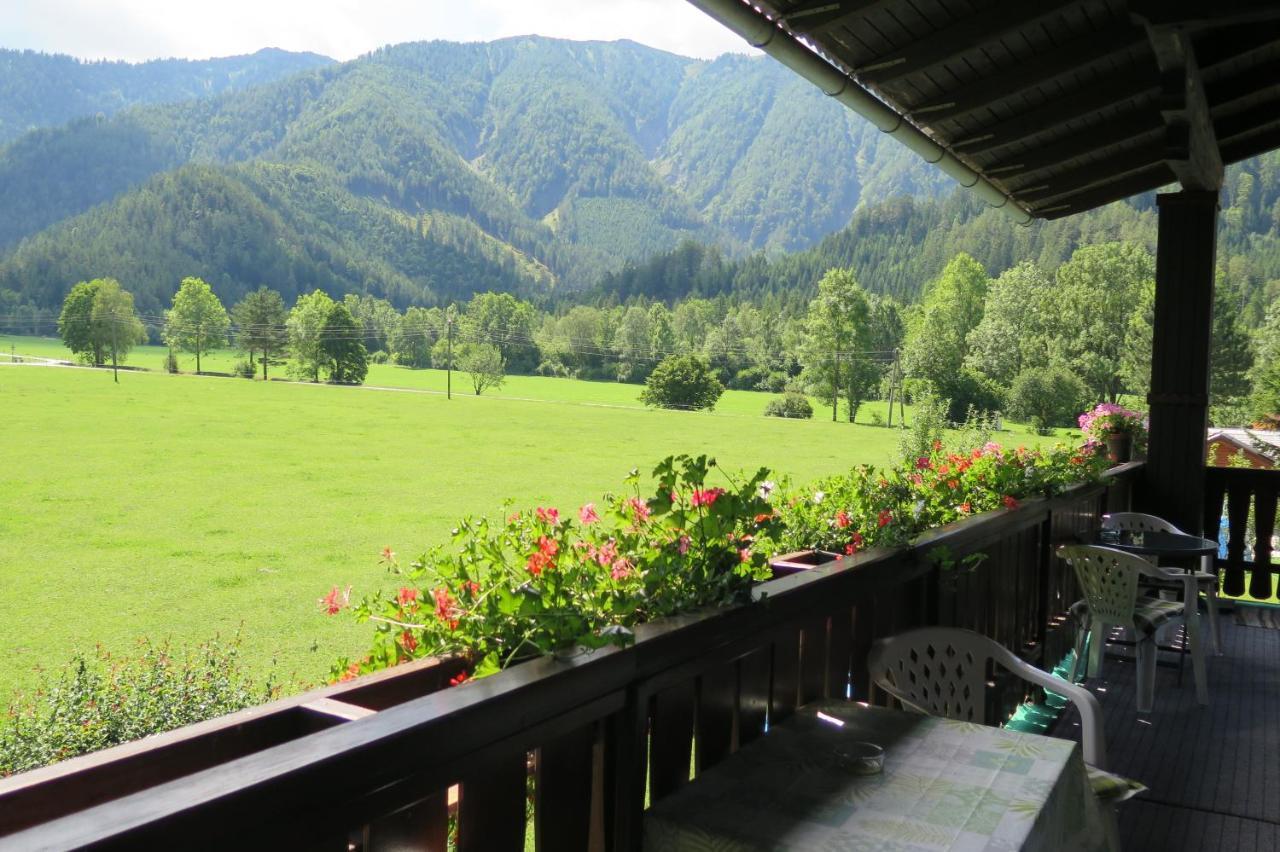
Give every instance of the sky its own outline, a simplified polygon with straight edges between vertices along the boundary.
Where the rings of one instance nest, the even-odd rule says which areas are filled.
[[[531,34],[582,40],[613,40],[625,38],[683,55],[710,58],[726,52],[750,52],[745,42],[683,0],[378,0],[89,0],[0,0],[0,47],[68,54],[82,58],[139,61],[165,57],[202,58],[250,53],[264,47],[315,52],[345,61],[384,45],[423,40],[485,41],[509,36]]]

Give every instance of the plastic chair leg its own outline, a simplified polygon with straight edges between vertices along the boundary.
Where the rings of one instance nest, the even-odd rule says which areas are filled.
[[[1077,683],[1077,672],[1084,655],[1089,629],[1084,624],[1077,627],[1073,656],[1068,676],[1068,682]],[[1084,667],[1083,679],[1087,680],[1089,675],[1087,661]]]
[[[1142,639],[1136,644],[1137,654],[1137,681],[1136,700],[1138,712],[1151,712],[1153,706],[1154,684],[1157,665],[1157,646],[1153,635]]]
[[[1204,638],[1201,626],[1198,607],[1198,601],[1189,603],[1185,616],[1188,640],[1191,651],[1197,699],[1199,704],[1205,705],[1209,704],[1205,659]]]
[[[1101,677],[1103,670],[1103,661],[1107,635],[1107,628],[1111,625],[1095,622],[1090,626],[1088,646],[1088,666],[1086,670],[1087,676]]]

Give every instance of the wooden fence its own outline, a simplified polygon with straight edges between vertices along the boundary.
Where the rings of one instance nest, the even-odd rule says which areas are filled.
[[[538,850],[626,850],[639,848],[645,803],[663,798],[794,712],[797,706],[826,696],[875,701],[865,662],[872,641],[924,623],[964,626],[984,632],[1035,664],[1051,668],[1071,645],[1066,609],[1075,599],[1074,580],[1053,555],[1054,546],[1092,536],[1104,511],[1128,508],[1138,464],[1115,469],[1106,482],[938,529],[909,549],[868,552],[760,585],[751,605],[689,614],[641,626],[635,645],[564,660],[538,659],[457,689],[443,688],[457,667],[449,661],[424,661],[0,782],[0,845],[23,847],[189,848],[443,849],[454,820],[461,850],[524,850],[530,829]],[[998,694],[991,712],[1005,715],[1025,694],[1013,685]]]
[[[1224,593],[1234,596],[1247,596],[1264,601],[1273,597],[1273,575],[1278,568],[1272,561],[1272,538],[1276,530],[1277,495],[1280,491],[1280,470],[1265,469],[1209,467],[1206,476],[1204,526],[1206,536],[1218,540],[1221,520],[1225,510],[1229,531],[1225,559],[1219,557],[1217,564],[1222,573],[1222,588]],[[1246,571],[1251,576],[1246,590]]]

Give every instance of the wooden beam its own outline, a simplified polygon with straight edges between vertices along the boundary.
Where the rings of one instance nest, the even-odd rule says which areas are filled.
[[[1044,177],[1036,177],[1029,180],[1021,187],[1008,190],[1015,198],[1042,206],[1062,196],[1076,194],[1084,190],[1116,182],[1134,172],[1146,170],[1164,161],[1165,145],[1164,140],[1158,140],[1103,160],[1072,168]]]
[[[1032,214],[1038,217],[1052,220],[1099,207],[1144,192],[1160,188],[1174,182],[1176,178],[1165,162],[1161,162],[1150,168],[1109,184],[1084,190],[1075,194],[1056,198],[1032,209]]]
[[[1028,138],[1039,133],[1079,119],[1111,106],[1156,92],[1160,83],[1152,70],[1135,63],[1061,98],[1051,98],[1038,107],[1014,115],[1007,119],[984,126],[971,134],[971,138],[954,141],[951,146],[971,155],[979,155]]]
[[[1003,0],[995,5],[961,19],[955,23],[854,69],[860,80],[877,85],[884,85],[939,64],[1046,18],[1058,16],[1076,4],[1029,3],[1024,0]]]
[[[808,2],[795,4],[780,16],[788,28],[799,34],[809,34],[827,30],[839,25],[852,22],[852,18],[865,16],[893,4],[897,0],[815,0]]]
[[[1242,72],[1233,76],[1206,82],[1205,91],[1211,110],[1215,111],[1234,102],[1272,90],[1280,89],[1280,59],[1272,62],[1251,66]]]
[[[1129,6],[1131,14],[1144,18],[1151,26],[1220,26],[1228,24],[1251,23],[1280,20],[1280,5],[1254,0],[1168,0],[1130,0]]]
[[[935,123],[961,117],[1010,96],[1042,86],[1058,78],[1076,74],[1099,62],[1109,59],[1139,46],[1146,48],[1145,35],[1139,28],[1118,28],[1114,31],[1073,40],[1056,48],[1046,50],[1012,68],[1002,68],[989,76],[972,82],[945,95],[912,105],[909,110],[910,116],[931,123]]]
[[[1223,161],[1228,164],[1237,162],[1280,147],[1280,120],[1275,125],[1246,136],[1242,136],[1222,144],[1220,151]]]
[[[1217,119],[1212,123],[1216,138],[1224,141],[1250,133],[1262,127],[1275,123],[1280,117],[1280,88],[1276,94],[1269,98],[1251,105],[1248,109],[1242,110],[1234,114]]]
[[[1161,113],[1171,139],[1186,139],[1186,156],[1169,156],[1169,163],[1185,189],[1215,191],[1222,186],[1223,168],[1202,75],[1191,40],[1185,31],[1148,25],[1148,36],[1164,81]]]
[[[1257,24],[1241,25],[1210,30],[1193,38],[1196,58],[1202,69],[1209,69],[1226,62],[1246,56],[1254,52],[1273,48],[1280,43],[1280,23],[1265,22]]]
[[[1097,126],[1090,127],[1050,143],[1030,148],[1017,154],[1012,154],[981,167],[981,172],[1001,175],[1001,179],[1044,169],[1108,147],[1125,143],[1161,129],[1162,125],[1157,113],[1146,109],[1139,109]]]

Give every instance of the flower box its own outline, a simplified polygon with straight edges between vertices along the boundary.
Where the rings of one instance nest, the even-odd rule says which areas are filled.
[[[811,549],[778,555],[770,559],[769,564],[773,572],[773,577],[776,578],[807,571],[836,560],[840,558],[839,554],[833,552]]]

